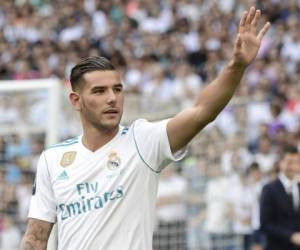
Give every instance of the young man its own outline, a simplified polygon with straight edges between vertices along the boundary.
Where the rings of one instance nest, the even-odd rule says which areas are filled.
[[[195,135],[217,116],[233,96],[246,68],[255,58],[264,35],[268,31],[269,23],[265,24],[258,34],[256,28],[261,12],[253,7],[243,14],[239,27],[239,32],[234,48],[233,58],[219,77],[203,90],[199,95],[194,106],[180,113],[171,119],[153,123],[142,120],[135,121],[128,129],[119,125],[123,109],[123,92],[120,75],[109,61],[103,58],[89,58],[81,62],[72,69],[71,82],[73,91],[70,95],[70,102],[80,114],[83,130],[83,135],[55,146],[43,152],[40,159],[30,209],[28,226],[21,245],[21,249],[46,249],[47,242],[53,223],[58,222],[58,249],[114,250],[118,249],[137,250],[147,250],[152,249],[153,220],[159,174],[169,162],[181,159],[185,153],[181,151]]]
[[[260,219],[261,227],[267,238],[266,246],[266,250],[300,250],[300,210],[299,181],[298,177],[300,172],[300,155],[296,147],[286,147],[280,161],[280,172],[278,178],[264,186],[261,197],[260,208]]]

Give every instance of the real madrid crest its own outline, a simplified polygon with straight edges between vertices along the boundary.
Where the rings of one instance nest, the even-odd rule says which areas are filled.
[[[107,165],[108,169],[113,170],[119,169],[117,168],[119,167],[121,163],[121,159],[120,158],[117,154],[117,152],[113,151],[111,152],[110,152],[108,156],[108,160]]]
[[[72,164],[75,160],[77,152],[75,151],[69,151],[71,152],[66,152],[64,153],[62,158],[60,162],[60,164],[62,167],[66,167]]]

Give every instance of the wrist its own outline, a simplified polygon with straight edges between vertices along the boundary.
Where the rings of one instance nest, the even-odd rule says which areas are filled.
[[[245,71],[248,66],[249,65],[247,65],[244,63],[239,62],[233,59],[231,60],[230,60],[227,67],[230,69],[236,70],[240,70]]]

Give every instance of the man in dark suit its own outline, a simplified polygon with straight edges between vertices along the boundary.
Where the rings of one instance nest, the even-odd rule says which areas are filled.
[[[300,155],[295,147],[286,147],[280,160],[280,172],[277,179],[265,185],[262,191],[260,206],[260,218],[261,228],[265,234],[267,241],[265,250],[300,250],[300,214],[298,177],[300,166]]]

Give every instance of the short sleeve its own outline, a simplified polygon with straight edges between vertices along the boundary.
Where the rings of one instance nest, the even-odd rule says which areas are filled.
[[[172,161],[179,161],[185,156],[186,152],[186,148],[178,151],[172,154],[167,133],[167,124],[168,120],[164,120],[157,122],[150,122],[146,120],[141,119],[136,121],[133,125],[133,130],[134,138],[136,146],[138,153],[146,165],[153,171],[158,173]]]
[[[33,187],[33,190],[30,204],[29,213],[28,217],[42,220],[54,223],[56,222],[56,206],[53,189],[52,188],[49,170],[48,169],[46,157],[43,151],[38,162],[36,177]]]

